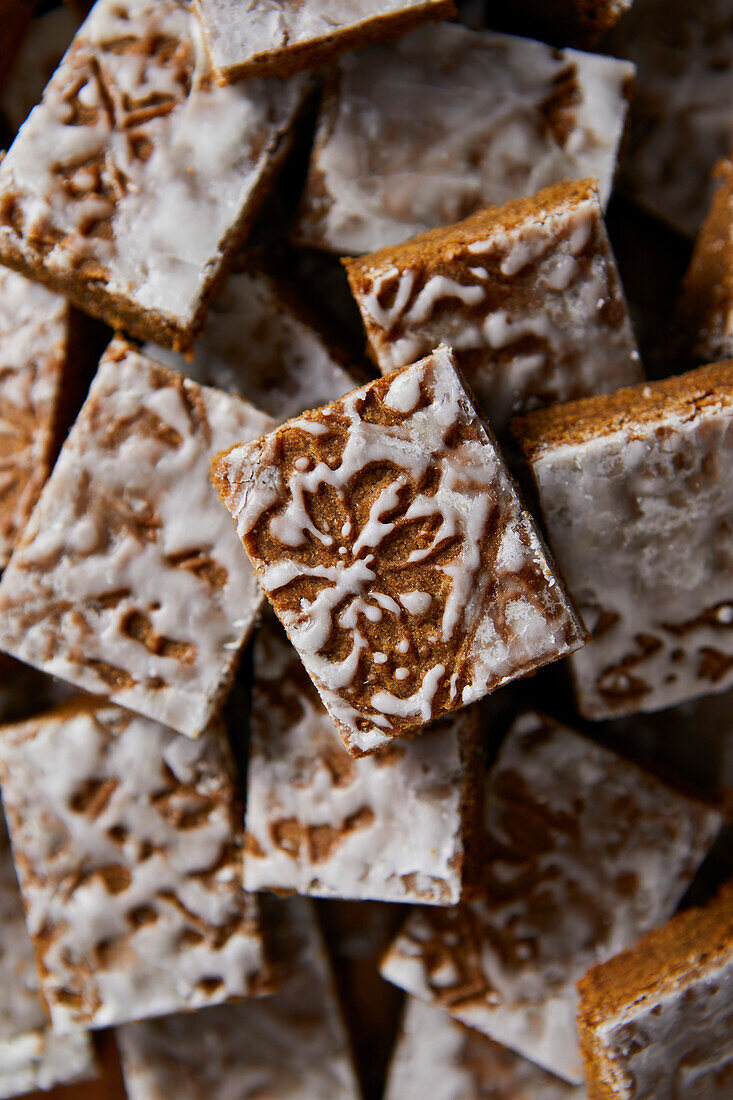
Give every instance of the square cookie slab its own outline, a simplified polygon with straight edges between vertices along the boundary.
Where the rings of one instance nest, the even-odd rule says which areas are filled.
[[[493,438],[488,435],[463,389],[450,350],[442,347],[432,356],[385,379],[374,381],[332,404],[286,423],[261,440],[234,448],[212,462],[212,478],[233,518],[261,585],[289,634],[349,752],[359,756],[481,697],[497,687],[577,648],[585,638],[531,519],[520,500]]]
[[[399,1035],[392,1058],[384,1100],[476,1100],[585,1100],[585,1089],[567,1083],[481,1034],[458,1023],[442,1008],[408,997]]]
[[[208,478],[209,458],[223,447],[258,436],[272,425],[271,419],[237,397],[201,387],[149,359],[119,338],[106,351],[82,410],[63,447],[56,466],[0,584],[0,646],[18,658],[96,694],[105,696],[195,738],[220,706],[262,601],[258,586]]]
[[[149,354],[200,383],[239,394],[280,421],[333,400],[354,388],[355,383],[325,337],[310,321],[289,293],[271,275],[248,266],[232,271],[211,303],[204,334],[195,342],[193,361],[178,353],[149,345]]]
[[[201,20],[205,43],[215,72],[220,82],[230,82],[257,75],[272,74],[286,75],[305,69],[312,69],[333,60],[338,53],[376,40],[401,34],[426,20],[444,18],[455,13],[453,0],[301,0],[294,4],[285,0],[196,0],[196,8]]]
[[[725,159],[718,164],[715,174],[717,182],[710,207],[697,235],[691,260],[685,276],[676,319],[676,333],[682,353],[692,362],[712,362],[733,357],[733,242],[731,230],[733,223],[733,161]]]
[[[589,1100],[631,1100],[635,1097],[687,1097],[705,1100],[729,1100],[733,1086],[733,883],[729,884],[706,908],[688,910],[672,918],[666,925],[650,932],[629,950],[590,970],[578,985],[580,997],[579,1024]]]
[[[543,44],[512,36],[475,32],[455,24],[424,27],[393,44],[367,48],[342,58],[323,106],[296,236],[299,242],[341,253],[358,254],[395,244],[430,229],[455,222],[484,206],[536,193],[541,188],[564,179],[598,178],[604,204],[610,195],[619,141],[623,132],[633,67],[626,62],[570,51],[559,52]]]
[[[511,414],[600,392],[608,392],[641,380],[643,375],[620,280],[604,224],[600,200],[593,180],[555,185],[531,197],[483,210],[457,225],[432,231],[405,243],[361,258],[343,261],[366,328],[370,353],[383,375],[411,363],[443,343],[452,346],[461,371],[499,437],[506,434]]]
[[[40,999],[31,943],[26,928],[24,911],[11,854],[3,812],[0,805],[0,1097],[4,1098],[24,1094],[34,1089],[49,1089],[55,1085],[95,1076],[95,1062],[92,1046],[87,1035],[56,1036],[52,1033]]]
[[[479,823],[482,778],[480,718],[473,708],[441,722],[420,737],[358,761],[348,755],[307,673],[273,616],[268,619],[256,638],[247,791],[244,885],[248,891],[270,890],[346,898],[449,905],[461,899],[467,856],[476,840],[475,831]]]
[[[592,963],[607,959],[671,915],[722,825],[722,814],[715,808],[681,795],[614,753],[537,714],[528,713],[517,719],[487,780],[484,894],[465,908],[414,910],[382,963],[382,975],[418,998],[444,1006],[454,1017],[573,1083],[582,1081],[576,1024],[576,982]]]
[[[184,0],[98,0],[43,95],[0,166],[0,260],[71,298],[78,306],[134,336],[186,347],[203,323],[207,299],[227,260],[241,244],[282,153],[305,91],[303,79],[256,81],[235,89],[212,86],[196,44],[194,18]]]
[[[733,364],[723,363],[676,377],[534,413],[517,422],[517,434],[534,476],[547,529],[561,568],[593,640],[571,663],[580,713],[592,719],[665,708],[691,698],[726,690],[733,685],[733,483],[729,477],[733,458]]]
[[[628,131],[628,144],[620,166],[619,185],[635,202],[685,236],[695,236],[711,196],[710,175],[717,160],[730,152],[732,135],[733,65],[733,25],[729,0],[638,0],[604,43],[604,49],[636,63],[637,71]]]
[[[108,1026],[146,1017],[200,1007],[265,991],[268,978],[255,901],[241,890],[241,814],[233,763],[221,729],[210,730],[196,743],[148,720],[98,700],[84,700],[0,730],[0,780],[43,995],[54,1030],[60,1033]]]
[[[50,473],[59,440],[60,428],[74,364],[70,362],[71,342],[71,315],[67,301],[7,269],[0,271],[0,567],[5,566]]]
[[[357,1100],[361,1098],[326,950],[312,904],[304,899],[294,898],[268,903],[267,923],[273,932],[273,951],[284,974],[281,990],[254,1003],[225,1005],[190,1014],[127,1025],[117,1031],[128,1100],[229,1100],[262,1097],[271,1100]]]

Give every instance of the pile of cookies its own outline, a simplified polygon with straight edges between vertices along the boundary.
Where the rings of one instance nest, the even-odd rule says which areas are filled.
[[[733,167],[733,0],[485,0],[97,0],[91,9],[5,0],[0,14],[0,424],[0,1098],[41,1089],[82,1100],[729,1100],[733,1093],[733,844],[726,784],[733,780]]]

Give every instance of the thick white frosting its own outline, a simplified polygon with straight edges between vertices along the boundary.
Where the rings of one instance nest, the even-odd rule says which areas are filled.
[[[432,356],[396,375],[387,388],[382,380],[362,387],[317,413],[290,422],[264,440],[235,448],[216,463],[224,500],[251,555],[259,583],[274,605],[350,752],[372,751],[403,731],[426,724],[442,712],[476,700],[497,686],[574,649],[581,641],[576,621],[531,519],[521,503],[494,440],[489,437],[460,384],[449,349],[439,348]],[[313,499],[321,492],[338,501],[338,516],[325,531]],[[263,557],[254,549],[249,535],[265,530],[273,548]],[[281,439],[310,455],[282,464]],[[295,607],[287,603],[289,586],[313,582]],[[369,640],[372,626],[380,637],[390,631],[388,661],[380,659],[381,643]],[[379,423],[368,414],[372,400],[389,420]],[[374,468],[386,471],[378,491],[371,488]],[[393,547],[408,530],[411,538],[395,559]],[[326,649],[336,636],[342,646],[334,659]],[[407,666],[411,673],[406,680],[396,673]],[[409,656],[396,647],[407,640]]]
[[[311,903],[298,897],[278,902],[278,947],[285,948],[287,971],[279,992],[251,1003],[223,1005],[201,1012],[123,1026],[117,1033],[127,1093],[131,1100],[238,1100],[258,1096],[274,1100],[359,1100],[360,1094],[326,952]]]
[[[215,710],[260,607],[261,596],[230,521],[209,483],[209,461],[218,451],[268,430],[272,420],[239,398],[200,386],[160,367],[119,339],[106,352],[82,409],[0,586],[1,646],[28,663],[145,714],[193,737],[199,734]]]
[[[299,317],[280,296],[274,281],[262,272],[235,271],[231,273],[211,303],[204,332],[195,343],[193,361],[175,352],[149,345],[147,349],[151,356],[201,383],[238,394],[281,420],[334,400],[354,388],[355,382],[343,367],[337,363],[321,334]]]
[[[637,1097],[689,1097],[695,1100],[729,1100],[733,1073],[733,1044],[731,1011],[733,1004],[733,946],[725,958],[716,957],[695,979],[683,974],[662,995],[646,994],[597,1026],[594,1033],[601,1077],[619,1100],[633,1100]]]
[[[615,53],[632,60],[638,67],[629,125],[629,142],[620,170],[620,184],[639,203],[684,234],[693,237],[702,221],[712,192],[711,174],[717,161],[731,152],[731,101],[733,97],[733,28],[729,0],[635,0],[631,11],[624,17],[604,45]]]
[[[29,264],[42,266],[47,276],[60,281],[90,262],[89,277],[103,280],[109,292],[121,297],[137,314],[155,310],[183,329],[193,321],[208,286],[230,247],[227,237],[253,201],[301,101],[305,85],[302,78],[257,80],[237,88],[214,87],[198,62],[189,8],[184,0],[98,0],[43,95],[42,103],[33,110],[0,167],[0,199],[11,200],[23,224],[19,235],[9,223],[0,225],[0,244],[20,250]],[[53,240],[49,249],[38,243]]]
[[[23,906],[14,868],[2,809],[0,805],[0,1098],[11,1097],[39,1088],[43,1089],[93,1075],[95,1069],[93,1049],[87,1035],[53,1036],[38,994],[38,985],[31,944],[26,928]]]
[[[459,1020],[574,1083],[582,1081],[576,1026],[576,982],[594,962],[607,960],[671,915],[722,825],[722,815],[673,791],[617,756],[570,731],[530,713],[517,720],[488,779],[486,821],[489,839],[484,896],[463,910],[414,911],[381,966],[383,975],[420,999],[441,1003]]]
[[[474,32],[453,23],[421,28],[393,44],[366,48],[341,58],[336,91],[324,101],[298,235],[306,243],[344,253],[363,253],[405,240],[425,230],[455,222],[480,207],[527,195],[565,178],[598,177],[604,203],[610,195],[618,147],[627,110],[625,88],[634,72],[628,63],[570,50],[558,52],[543,44],[506,35]]]
[[[660,410],[658,418],[639,426],[632,421],[614,432],[600,433],[582,443],[566,443],[544,449],[532,462],[547,530],[559,564],[593,639],[571,662],[580,712],[593,718],[665,708],[694,697],[721,691],[733,686],[733,582],[730,565],[733,558],[733,483],[729,475],[733,458],[733,394],[720,387],[682,412]]]
[[[478,226],[475,241],[453,248],[450,259],[436,255],[434,271],[426,254],[413,264],[387,259],[355,274],[354,291],[365,322],[371,351],[383,375],[414,361],[443,342],[453,347],[458,364],[497,434],[505,435],[512,414],[601,392],[610,392],[643,379],[639,356],[598,199],[589,198],[577,203],[558,197],[557,205],[534,211],[509,230],[498,229],[485,241]]]
[[[442,1008],[408,997],[399,1037],[393,1054],[384,1100],[476,1100],[585,1100],[585,1090],[554,1077],[536,1065],[493,1042],[483,1035],[458,1023]]]
[[[0,273],[0,497],[0,565],[6,565],[14,546],[36,502],[51,468],[60,402],[64,391],[69,333],[69,308],[64,299],[4,268]]]
[[[57,1033],[103,1027],[143,1017],[196,1008],[252,993],[263,976],[264,959],[254,900],[241,890],[241,852],[233,765],[220,731],[209,731],[196,743],[116,706],[100,703],[97,707],[50,715],[4,728],[0,744],[0,775],[30,931],[53,1028]]]
[[[338,39],[339,35],[361,31],[366,35],[378,23],[388,30],[391,17],[419,19],[429,17],[430,9],[442,6],[445,0],[299,0],[295,4],[280,0],[197,0],[197,7],[202,23],[206,43],[215,69],[223,75],[239,67],[280,57],[287,62],[289,48],[316,46]]]
[[[463,863],[463,799],[465,776],[460,742],[472,717],[468,711],[381,757],[350,758],[297,656],[277,625],[269,619],[256,639],[247,799],[244,880],[246,890],[292,891],[319,896],[446,904],[457,902],[461,894]]]

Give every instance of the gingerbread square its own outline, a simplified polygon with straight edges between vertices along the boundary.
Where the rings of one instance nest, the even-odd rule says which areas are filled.
[[[201,1007],[267,990],[269,979],[254,900],[241,890],[241,811],[232,759],[221,729],[209,730],[197,743],[128,711],[98,700],[84,700],[0,730],[0,780],[42,993],[54,1030],[60,1033],[105,1027],[150,1016]]]
[[[574,1084],[582,1081],[576,1024],[576,982],[593,963],[609,958],[672,914],[721,827],[723,816],[718,808],[684,796],[614,753],[531,711],[517,719],[487,779],[483,894],[466,906],[452,909],[416,909],[389,950],[382,965],[382,975],[420,999],[443,1006],[460,1022],[476,1029]]]
[[[530,197],[483,210],[457,225],[432,231],[400,245],[344,262],[365,325],[370,355],[384,375],[414,361],[442,343],[452,345],[459,367],[497,434],[504,437],[512,414],[600,392],[608,392],[641,380],[643,375],[621,283],[604,224],[601,203],[594,180],[561,183]]]
[[[212,462],[212,479],[232,515],[259,582],[287,630],[349,752],[359,756],[483,696],[495,688],[583,645],[584,635],[528,512],[524,508],[495,442],[480,421],[458,377],[450,349],[440,348],[430,357],[387,378],[374,381],[326,407],[290,421],[259,441],[234,448]]]
[[[239,398],[201,387],[151,360],[119,338],[106,351],[82,410],[63,447],[57,463],[0,583],[0,645],[14,656],[93,693],[103,695],[195,738],[220,707],[261,604],[259,589],[226,514],[209,486],[209,458],[223,447],[259,435],[272,424],[270,418]]]
[[[570,50],[559,51],[539,42],[502,34],[472,31],[456,24],[423,27],[393,44],[369,47],[342,58],[323,102],[296,238],[301,243],[343,254],[361,254],[402,242],[422,232],[460,220],[484,206],[534,194],[542,188],[565,179],[598,178],[603,204],[610,196],[619,143],[624,130],[633,66],[626,62]]]
[[[229,1100],[259,1095],[270,1100],[288,1100],[296,1096],[316,1100],[360,1100],[361,1094],[351,1058],[349,1043],[326,950],[312,903],[300,897],[267,904],[267,923],[273,938],[273,960],[283,975],[281,988],[273,995],[251,1003],[224,1005],[199,1012],[127,1025],[117,1031],[128,1100]]]
[[[589,1100],[631,1100],[636,1096],[703,1097],[707,1100],[729,1100],[733,1078],[733,883],[729,883],[711,904],[676,915],[663,927],[650,931],[635,945],[604,964],[593,967],[579,983],[579,1025]]]
[[[223,83],[266,74],[288,75],[303,69],[312,69],[332,61],[339,53],[370,42],[399,35],[427,20],[445,18],[455,13],[454,0],[301,0],[296,4],[281,0],[263,5],[259,0],[196,0],[196,8],[201,20],[205,43],[218,79]]]
[[[571,663],[578,705],[583,716],[596,719],[640,711],[653,711],[731,687],[733,678],[733,484],[729,475],[733,455],[733,363],[722,363],[675,377],[533,413],[517,422],[517,433],[536,482],[545,524],[560,567],[593,640]]]
[[[186,0],[99,0],[77,34],[42,98],[21,129],[0,167],[0,260],[70,298],[78,306],[133,336],[188,347],[203,322],[207,301],[227,262],[240,246],[283,154],[306,88],[304,79],[255,81],[236,89],[214,87],[196,40],[196,25]]]
[[[244,883],[248,892],[265,890],[358,899],[449,904],[459,901],[479,822],[482,791],[481,723],[474,707],[442,721],[418,738],[356,761],[347,753],[305,669],[272,615],[256,636],[247,795]]]

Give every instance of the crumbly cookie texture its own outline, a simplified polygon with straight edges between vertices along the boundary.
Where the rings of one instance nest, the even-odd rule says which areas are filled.
[[[205,43],[218,79],[224,83],[267,73],[288,74],[331,62],[338,53],[375,40],[398,35],[429,19],[442,19],[455,13],[454,0],[299,0],[295,4],[281,0],[196,0],[196,8],[201,20]]]
[[[662,709],[691,698],[725,690],[733,684],[733,485],[729,476],[733,455],[733,363],[722,363],[656,382],[534,413],[517,422],[517,433],[534,475],[549,538],[593,641],[571,661],[579,710],[589,718]]]
[[[0,584],[0,645],[22,660],[192,736],[199,735],[220,706],[262,601],[260,592],[227,515],[212,492],[208,476],[209,458],[223,447],[260,434],[272,425],[270,418],[238,398],[197,385],[140,354],[133,346],[117,338],[105,353],[87,399]]]
[[[213,1004],[265,990],[268,976],[253,898],[241,891],[241,815],[232,760],[220,730],[210,730],[197,743],[116,706],[91,699],[0,730],[0,781],[43,995],[54,1030],[62,1034]]]
[[[368,48],[343,57],[325,98],[296,235],[300,242],[340,253],[359,254],[396,244],[427,230],[458,221],[482,207],[529,195],[562,179],[598,178],[603,202],[608,201],[628,105],[627,92],[634,73],[630,63],[569,50],[558,51],[538,42],[506,35],[474,32],[453,23],[416,30],[394,44]]]
[[[728,884],[714,901],[702,909],[687,910],[642,938],[636,945],[602,965],[593,967],[579,984],[580,1003],[579,1024],[589,1099],[594,1100],[631,1100],[635,1097],[703,1097],[707,1100],[729,1100],[733,1078],[733,884]]]
[[[460,1024],[443,1008],[408,997],[399,1036],[393,1053],[384,1100],[487,1100],[585,1100],[584,1088],[567,1083],[476,1031]]]
[[[253,1003],[222,1005],[202,1012],[126,1025],[117,1031],[126,1087],[130,1100],[224,1100],[260,1096],[278,1100],[290,1100],[295,1097],[335,1100],[359,1100],[361,1095],[351,1059],[348,1041],[325,948],[311,902],[299,897],[268,903],[267,924],[273,935],[273,952],[284,975],[279,992]]]
[[[310,321],[276,280],[264,271],[246,269],[232,271],[211,303],[205,331],[196,342],[192,361],[176,352],[150,345],[147,349],[151,356],[199,382],[242,396],[280,421],[297,415],[306,409],[318,407],[354,389],[355,380],[342,365],[325,337]]]
[[[644,378],[619,277],[606,231],[596,185],[590,181],[557,184],[534,196],[481,211],[458,225],[432,231],[404,244],[344,263],[366,327],[370,354],[384,375],[418,359],[442,343],[451,345],[463,375],[499,437],[505,436],[512,414],[600,392],[609,392]]]
[[[733,97],[733,26],[728,0],[639,0],[603,44],[603,48],[635,63],[638,67],[629,122],[629,143],[620,165],[619,186],[638,203],[684,235],[695,236],[711,196],[710,175],[717,160],[731,152],[731,125],[730,104]]]
[[[22,530],[30,515],[51,470],[56,451],[59,422],[69,381],[70,309],[64,299],[8,270],[0,272],[0,566],[6,565]]]
[[[95,1071],[95,1059],[88,1035],[59,1036],[52,1033],[40,999],[31,943],[26,929],[24,911],[10,849],[3,812],[0,805],[0,1097],[4,1098],[24,1094],[34,1089],[43,1089],[93,1076]]]
[[[317,896],[449,904],[457,902],[462,895],[466,851],[480,806],[480,724],[474,707],[445,720],[418,738],[357,761],[348,755],[300,660],[272,615],[258,634],[255,649],[247,797],[244,881],[246,890],[294,891]]]
[[[441,1005],[459,1020],[573,1083],[582,1082],[576,1023],[576,982],[594,962],[609,958],[673,912],[722,825],[720,810],[684,796],[617,756],[567,728],[529,712],[516,721],[488,778],[486,801],[486,850],[483,895],[463,908],[415,910],[383,960],[382,975],[420,999]]]
[[[282,152],[306,88],[304,78],[257,80],[235,89],[212,86],[196,42],[196,22],[185,0],[99,0],[77,35],[38,105],[31,114],[0,166],[0,259],[66,295],[81,307],[134,336],[187,346],[203,322],[207,299],[226,261],[240,244]]]
[[[376,380],[324,408],[304,414],[252,444],[236,447],[212,462],[212,478],[233,517],[260,584],[281,619],[349,752],[359,756],[481,697],[500,685],[576,649],[585,638],[531,519],[522,504],[496,444],[479,419],[457,376],[451,351],[443,347],[428,358],[385,379]]]
[[[733,223],[733,162],[726,158],[718,164],[715,174],[717,182],[710,207],[697,235],[691,260],[684,279],[676,319],[676,335],[681,352],[691,362],[712,362],[733,357],[733,241],[731,230]]]

